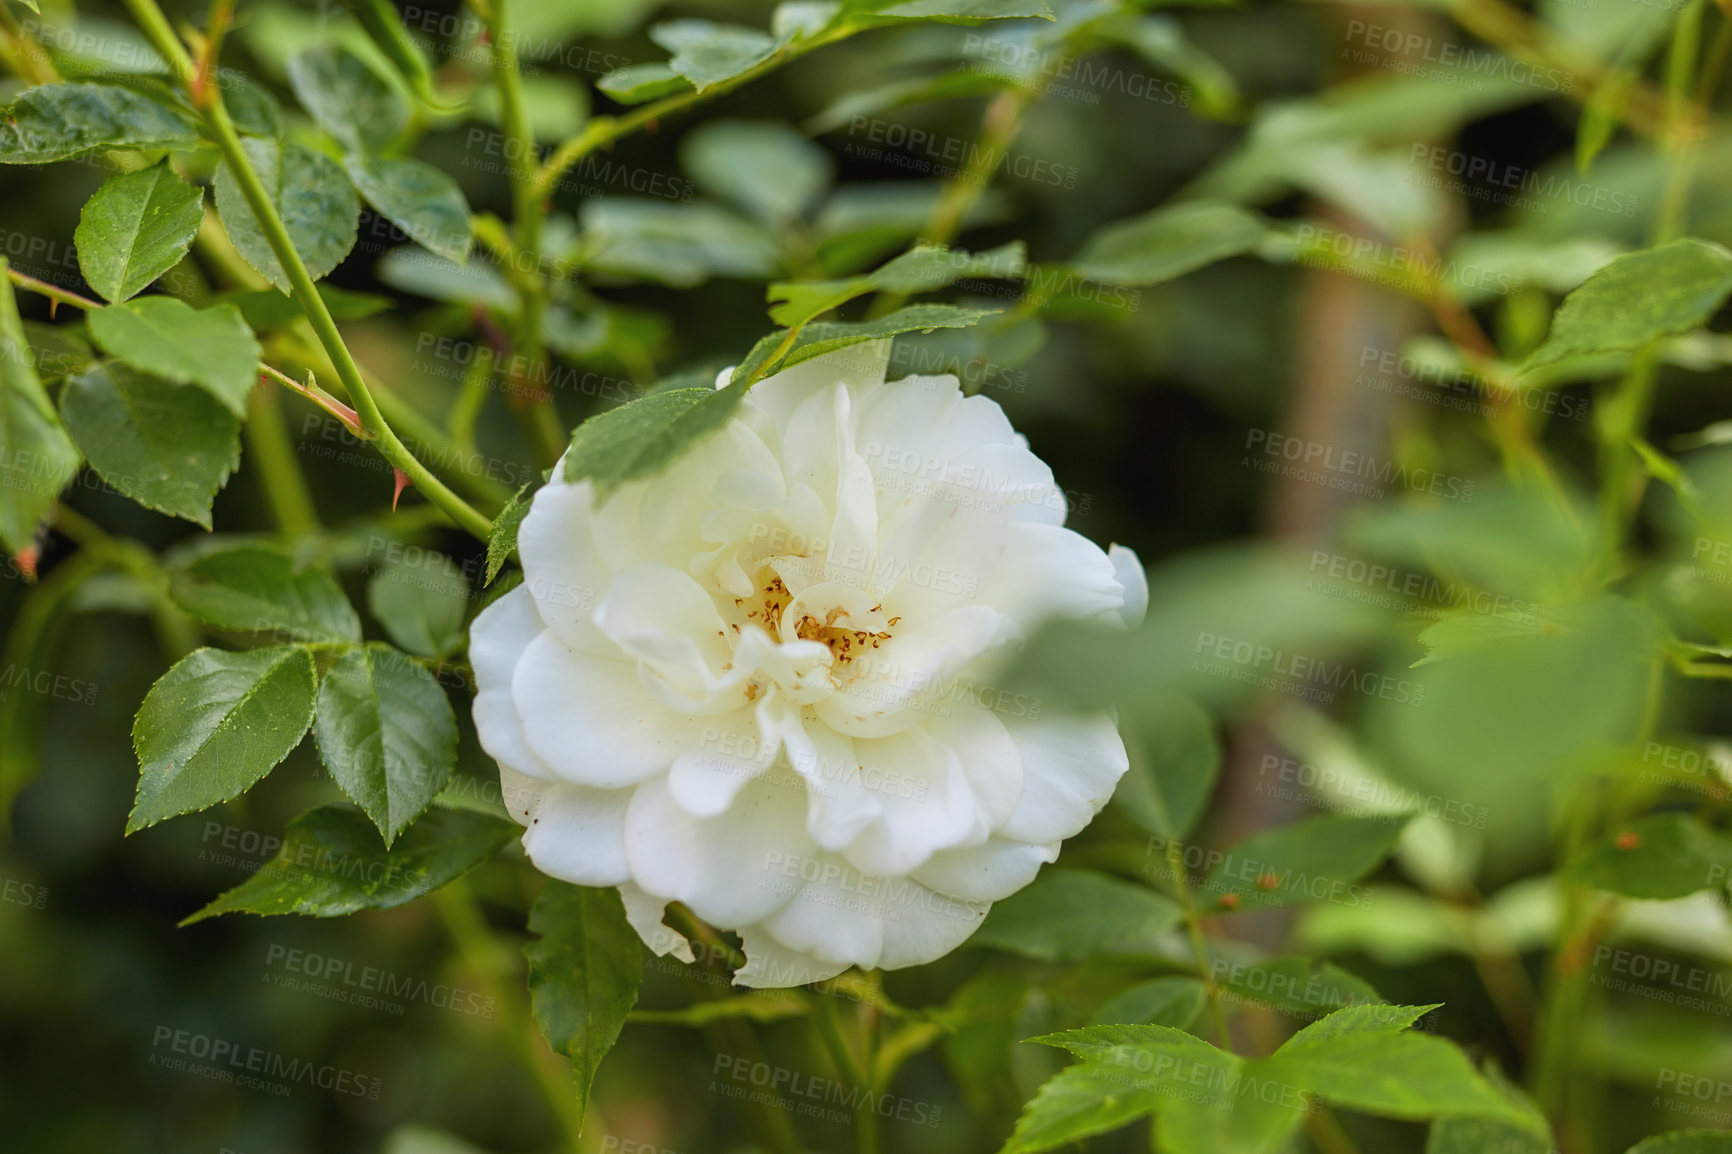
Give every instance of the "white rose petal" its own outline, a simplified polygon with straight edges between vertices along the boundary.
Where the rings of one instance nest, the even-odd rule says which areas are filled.
[[[889,341],[820,356],[755,385],[732,422],[656,477],[626,484],[599,507],[590,482],[566,483],[561,468],[538,494],[518,536],[525,581],[475,619],[470,655],[479,688],[473,712],[483,748],[500,763],[505,798],[536,868],[574,884],[619,887],[630,922],[653,951],[691,960],[690,943],[660,920],[668,902],[681,901],[706,922],[739,932],[748,962],[734,977],[747,986],[789,986],[824,980],[852,966],[893,968],[929,962],[962,944],[995,902],[1024,887],[1105,804],[1129,763],[1111,718],[1042,715],[1039,701],[992,684],[1008,653],[1048,617],[1137,624],[1147,607],[1147,586],[1135,553],[1116,545],[1108,553],[1063,525],[1066,503],[1047,469],[990,399],[964,396],[952,376],[885,381]]]

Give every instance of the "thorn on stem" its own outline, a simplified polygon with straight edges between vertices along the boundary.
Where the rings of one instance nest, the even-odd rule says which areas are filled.
[[[392,501],[392,511],[396,511],[399,498],[406,487],[410,486],[412,482],[409,477],[401,468],[393,466],[394,480],[394,489]]]

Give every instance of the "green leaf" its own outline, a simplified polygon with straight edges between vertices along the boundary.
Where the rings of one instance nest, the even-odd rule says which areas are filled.
[[[1508,1121],[1461,1116],[1439,1117],[1432,1123],[1424,1154],[1552,1154],[1554,1147],[1548,1137]],[[1720,1148],[1732,1153],[1732,1142]],[[1673,1154],[1686,1154],[1681,1149]]]
[[[1112,802],[1150,832],[1174,840],[1182,839],[1206,809],[1220,771],[1221,749],[1213,718],[1190,698],[1180,697],[1164,708],[1128,715],[1121,724],[1132,764],[1115,789]]]
[[[1047,1121],[1068,1123],[1063,1130],[1036,1129],[1046,1088],[1026,1110],[1006,1151],[1047,1149],[1081,1135],[1111,1129],[1152,1111],[1159,1113],[1160,1150],[1173,1154],[1209,1154],[1230,1149],[1235,1154],[1273,1154],[1297,1125],[1303,1103],[1298,1087],[1279,1078],[1262,1063],[1249,1063],[1175,1029],[1156,1026],[1089,1027],[1030,1040],[1064,1047],[1085,1060],[1067,1072],[1086,1071],[1071,1088],[1073,1100],[1058,1099],[1071,1107],[1068,1117],[1052,1114]],[[1099,1096],[1091,1108],[1081,1093],[1092,1087]]]
[[[299,306],[292,298],[274,289],[230,291],[215,298],[218,303],[230,303],[239,309],[247,325],[255,331],[262,332],[287,328],[302,320],[304,315]],[[367,318],[391,308],[393,303],[389,297],[338,288],[326,282],[315,286],[334,320],[343,322]]]
[[[650,29],[650,39],[673,54],[667,65],[701,91],[733,78],[768,59],[777,48],[776,40],[764,32],[744,26],[722,24],[700,19],[684,19],[657,24]]]
[[[23,329],[35,370],[44,384],[78,371],[86,367],[95,360],[95,354],[88,342],[70,327],[51,325],[35,321],[23,321]]]
[[[1234,75],[1186,35],[1184,25],[1169,15],[1135,17],[1127,16],[1117,21],[1108,21],[1102,29],[1103,38],[1135,50],[1153,65],[1182,79],[1194,90],[1194,106],[1201,114],[1223,119],[1233,117],[1240,101]],[[1193,106],[1193,101],[1185,99],[1186,107]]]
[[[1027,1040],[1063,1048],[1084,1059],[1047,1081],[1025,1107],[1002,1154],[1029,1154],[1069,1144],[1091,1135],[1108,1132],[1155,1111],[1167,1108],[1186,1091],[1185,1081],[1193,1077],[1212,1087],[1229,1080],[1243,1066],[1241,1060],[1181,1031],[1161,1026],[1095,1026]]]
[[[1186,1030],[1201,1016],[1207,1000],[1207,988],[1199,978],[1185,976],[1167,976],[1140,983],[1120,992],[1099,1008],[1094,1017],[1094,1025],[1127,1024],[1154,1025]]]
[[[787,334],[785,330],[773,333],[759,341],[733,374],[732,380],[750,382],[815,357],[854,345],[910,332],[929,332],[939,328],[966,328],[1002,310],[968,308],[945,304],[921,304],[906,307],[879,319],[856,322],[817,322],[806,325],[799,333],[787,354],[777,362],[770,359]]]
[[[88,83],[70,83],[35,87],[22,92],[0,114],[0,164],[40,164],[68,159],[102,149],[192,149],[201,143],[192,117],[122,86]]]
[[[39,669],[52,668],[53,653],[67,621],[76,610],[76,599],[88,584],[105,576],[105,561],[82,549],[56,564],[38,583],[15,597],[4,650],[7,660],[17,666]],[[37,778],[42,767],[43,739],[49,714],[48,699],[36,693],[10,692],[0,696],[0,815],[10,815],[17,796]],[[97,686],[90,686],[93,697]]]
[[[129,299],[177,264],[186,255],[204,217],[203,194],[180,178],[166,160],[154,166],[109,179],[84,205],[74,237],[80,268],[87,282],[110,302]]]
[[[1301,1017],[1315,1017],[1344,1007],[1382,1002],[1382,997],[1369,984],[1333,964],[1298,955],[1241,964],[1216,957],[1211,977],[1220,987],[1243,1000]]]
[[[852,345],[911,332],[929,332],[939,328],[963,328],[972,326],[988,316],[996,315],[1002,310],[969,308],[944,304],[921,304],[906,307],[879,319],[856,322],[820,322],[811,324],[802,330],[791,351],[777,368],[784,369],[812,358]]]
[[[619,198],[593,198],[584,204],[581,215],[589,266],[603,274],[660,282],[677,287],[690,287],[710,276],[764,278],[774,274],[782,262],[776,243],[762,227],[717,204],[702,201],[686,204]]]
[[[414,158],[384,158],[349,155],[343,165],[358,191],[370,204],[426,249],[459,264],[466,262],[473,242],[468,203],[456,182],[439,169]]]
[[[484,584],[491,585],[511,554],[515,551],[519,530],[532,505],[535,484],[532,480],[523,485],[494,519],[488,538]]]
[[[315,695],[314,664],[310,651],[297,646],[281,646],[238,653],[201,647],[178,662],[151,687],[133,723],[133,741],[141,772],[136,802],[125,826],[129,834],[176,815],[210,806],[242,794],[294,750],[312,721]]]
[[[92,337],[104,351],[128,365],[168,381],[198,386],[238,417],[245,414],[248,395],[256,381],[261,349],[238,309],[226,303],[198,310],[170,296],[152,296],[91,310],[87,318]]]
[[[405,827],[423,813],[453,772],[456,757],[457,725],[448,698],[429,672],[390,646],[373,643],[347,650],[325,674],[318,693],[314,733],[322,759],[340,788],[372,818],[388,848]]]
[[[283,130],[281,110],[274,96],[265,88],[234,69],[224,68],[219,71],[219,83],[225,108],[238,131],[246,135],[280,137]]]
[[[1409,1028],[1441,1004],[1411,1006],[1382,1004],[1366,1004],[1342,1008],[1300,1030],[1278,1048],[1277,1053],[1290,1057],[1302,1056],[1310,1048],[1323,1045],[1343,1036],[1373,1033],[1398,1033]]]
[[[861,90],[847,90],[820,112],[804,121],[802,127],[812,135],[821,135],[849,126],[857,116],[875,117],[901,107],[990,94],[1015,85],[1015,77],[999,71],[955,70],[934,75],[893,80],[883,84]]]
[[[680,144],[680,162],[705,190],[738,206],[772,227],[782,227],[801,216],[832,181],[835,166],[828,153],[782,121],[715,120],[688,133]]]
[[[1628,67],[1619,66],[1611,69],[1603,81],[1595,85],[1584,108],[1578,124],[1574,153],[1576,169],[1579,174],[1586,176],[1595,159],[1611,141],[1625,114],[1631,95],[1639,74]]]
[[[242,544],[203,551],[170,570],[169,594],[181,608],[209,626],[239,632],[268,632],[296,640],[312,642],[357,642],[362,638],[359,620],[333,577],[319,567],[298,564],[288,552],[266,545]]]
[[[379,280],[398,290],[446,302],[511,311],[518,307],[517,294],[496,267],[478,259],[462,265],[412,246],[402,246],[392,250],[381,259],[376,270]]]
[[[1143,955],[1160,953],[1160,938],[1180,920],[1181,912],[1175,903],[1148,888],[1092,871],[1067,868],[1046,868],[1033,884],[995,905],[981,926],[969,940],[971,945],[992,947],[1043,961],[1075,961],[1106,955]]]
[[[643,974],[643,948],[636,932],[630,927],[617,890],[586,888],[552,880],[534,903],[529,916],[528,929],[541,937],[525,944],[533,1012],[541,1031],[556,1050],[570,1058],[577,1091],[579,1125],[585,1113],[595,1073],[606,1053],[613,1046],[637,997]]]
[[[1732,292],[1732,253],[1717,244],[1689,238],[1614,259],[1566,297],[1554,315],[1548,339],[1521,365],[1524,372],[1570,357],[1637,350],[1658,337],[1687,333],[1705,324]]]
[[[906,295],[932,291],[966,278],[980,277],[1016,279],[1023,275],[1026,265],[1024,245],[1014,242],[978,255],[934,245],[923,245],[899,256],[866,275],[839,280],[773,283],[767,291],[771,319],[784,326],[804,325],[818,315],[852,299],[871,292],[888,292]]]
[[[723,427],[732,417],[746,390],[733,387],[720,390],[693,388],[651,394],[590,418],[575,429],[564,467],[566,480],[574,483],[587,478],[594,481],[598,496],[603,499],[621,484],[663,470],[698,441]]]
[[[38,379],[10,281],[5,276],[7,262],[0,257],[0,542],[9,553],[17,554],[33,543],[38,526],[79,470],[80,456]]]
[[[1339,815],[1321,815],[1255,834],[1231,850],[1209,874],[1203,888],[1230,908],[1255,908],[1316,901],[1356,902],[1364,899],[1364,888],[1351,884],[1378,868],[1403,828],[1403,822]]]
[[[1055,19],[1045,0],[901,0],[891,3],[871,1],[856,8],[853,4],[847,7],[860,13],[892,20],[921,20],[945,23],[974,24],[990,19],[1031,18]]]
[[[182,921],[182,926],[227,913],[336,917],[367,909],[396,907],[444,886],[492,857],[521,831],[512,821],[467,809],[433,809],[412,825],[387,850],[373,824],[361,810],[340,804],[311,809],[288,823],[279,853],[253,876]]]
[[[370,154],[384,149],[402,133],[409,122],[409,106],[399,93],[360,58],[337,44],[325,43],[304,50],[289,61],[288,73],[297,98],[318,123],[350,151]]]
[[[1261,217],[1231,204],[1198,200],[1159,208],[1142,216],[1108,225],[1092,235],[1069,265],[1078,275],[1105,283],[1126,286],[1146,286],[1168,281],[1215,262],[1252,251],[1270,234]]]
[[[1475,1070],[1461,1050],[1447,1040],[1420,1033],[1376,1032],[1343,1033],[1324,1037],[1296,1051],[1281,1050],[1274,1059],[1306,1089],[1341,1107],[1381,1116],[1414,1120],[1452,1114],[1505,1118],[1526,1124],[1528,1116],[1492,1088]]]
[[[299,144],[280,145],[271,138],[249,137],[241,141],[250,163],[287,230],[291,244],[315,281],[331,272],[350,251],[356,239],[360,209],[355,193],[339,165],[327,156]],[[215,175],[216,207],[229,236],[248,263],[285,293],[290,291],[289,281],[230,169],[225,163]]]
[[[647,63],[628,66],[609,73],[597,80],[596,87],[621,104],[634,105],[690,89],[691,83],[664,63]]]
[[[1116,1068],[1101,1063],[1085,1062],[1067,1068],[1043,1084],[1026,1106],[1001,1154],[1033,1154],[1071,1144],[1090,1136],[1115,1130],[1155,1111],[1175,1089],[1135,1070]]]
[[[1618,826],[1596,840],[1584,857],[1567,868],[1567,876],[1583,884],[1630,897],[1652,900],[1673,900],[1708,888],[1723,887],[1732,875],[1732,840],[1688,814],[1670,813],[1649,816]]]
[[[405,650],[428,657],[442,657],[462,649],[465,635],[464,621],[471,592],[469,582],[455,564],[443,555],[428,553],[424,562],[416,564],[400,562],[383,567],[372,576],[367,589],[367,604],[374,617],[382,624],[392,641]]]
[[[1235,1154],[1283,1154],[1291,1148],[1289,1141],[1304,1119],[1304,1093],[1275,1063],[1251,1062],[1236,1066],[1221,1079],[1207,1079],[1204,1088],[1185,1093],[1170,1091],[1174,1099],[1163,1107],[1157,1126],[1157,1147],[1161,1154],[1212,1154],[1230,1149]]]
[[[114,363],[96,364],[68,380],[61,397],[62,414],[71,435],[97,473],[115,489],[148,508],[211,528],[212,501],[240,462],[240,422],[207,393]]]

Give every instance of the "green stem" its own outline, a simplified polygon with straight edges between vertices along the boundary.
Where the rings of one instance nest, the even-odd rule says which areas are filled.
[[[536,143],[527,113],[516,46],[507,18],[508,0],[494,0],[488,15],[494,80],[500,95],[503,125],[507,138],[508,169],[512,189],[516,243],[529,270],[521,279],[513,364],[539,366],[545,354],[543,332],[547,287],[542,272],[541,244],[546,195],[538,183]],[[538,386],[524,391],[531,399],[518,410],[526,438],[543,466],[551,465],[563,453],[567,439],[550,393]]]
[[[447,426],[452,442],[465,453],[476,453],[475,428],[489,392],[492,374],[491,359],[476,355],[466,372],[458,395],[448,415]]]
[[[845,25],[819,35],[783,46],[765,60],[737,75],[700,91],[693,89],[652,101],[618,117],[593,117],[579,132],[562,143],[542,166],[536,181],[538,196],[550,193],[565,171],[591,153],[667,116],[684,110],[704,99],[720,96],[754,80],[790,61],[826,45],[848,38],[863,29]]]
[[[199,645],[200,635],[190,618],[168,597],[166,573],[157,557],[148,547],[130,540],[111,536],[94,523],[62,503],[56,506],[52,523],[56,531],[80,545],[82,550],[111,568],[134,578],[152,594],[151,614],[161,648],[171,661],[177,660]]]
[[[484,541],[492,528],[489,520],[469,506],[412,455],[397,437],[381,413],[312,278],[295,249],[278,212],[246,154],[217,89],[212,89],[205,119],[216,144],[291,285],[293,297],[329,355],[352,404],[383,455],[459,526]],[[169,60],[183,83],[190,87],[196,75],[196,68],[154,0],[126,0],[127,6],[159,51]]]
[[[103,560],[83,549],[57,566],[19,601],[10,622],[1,657],[9,668],[41,668],[45,663],[70,598],[84,582],[105,568]],[[0,695],[0,832],[9,831],[13,801],[38,773],[43,714],[36,696],[25,691]]]
[[[978,202],[991,180],[991,176],[1019,133],[1024,115],[1035,100],[1034,89],[1016,88],[999,93],[989,104],[984,114],[978,142],[967,166],[947,181],[919,239],[932,244],[949,245],[958,235],[968,214]]]
[[[579,1140],[583,1124],[565,1063],[551,1051],[535,1043],[539,1033],[515,984],[507,980],[516,970],[504,946],[496,939],[467,880],[459,879],[434,892],[434,905],[466,965],[476,974],[478,980],[499,1011],[498,1024],[535,1078],[551,1110],[564,1130],[566,1147],[578,1154],[584,1149]]]
[[[992,175],[1020,131],[1024,116],[1037,97],[1033,89],[1019,88],[1002,91],[989,103],[983,116],[979,139],[967,165],[946,181],[919,237],[923,243],[948,245],[958,236],[966,219],[990,184]],[[867,315],[880,318],[896,310],[908,297],[903,293],[883,293],[874,301]]]
[[[1167,864],[1175,895],[1182,909],[1199,975],[1204,984],[1218,1043],[1222,1049],[1231,1050],[1231,1040],[1225,1014],[1213,976],[1212,960],[1206,939],[1202,931],[1200,917],[1190,887],[1183,860],[1182,849],[1175,840],[1170,839],[1166,851]]]
[[[858,1154],[877,1154],[881,1147],[881,1131],[874,1101],[883,1090],[869,1060],[862,1060],[848,1043],[842,1029],[840,1009],[834,994],[814,992],[818,1012],[813,1016],[820,1036],[843,1077],[861,1093],[861,1100],[855,1110]]]
[[[255,387],[248,398],[248,417],[245,428],[249,454],[262,473],[265,494],[279,528],[290,537],[311,536],[318,531],[319,521],[311,493],[300,469],[284,418],[279,393],[273,388]]]

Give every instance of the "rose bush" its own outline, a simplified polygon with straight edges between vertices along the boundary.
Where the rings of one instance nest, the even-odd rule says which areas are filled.
[[[524,581],[481,614],[471,628],[477,734],[500,768],[511,815],[526,826],[524,849],[542,872],[582,886],[618,886],[633,924],[657,953],[691,950],[660,923],[665,904],[680,900],[710,924],[739,930],[748,962],[735,976],[743,985],[800,985],[855,967],[895,969],[935,959],[967,939],[992,903],[1022,888],[1106,802],[1128,762],[1111,717],[1049,713],[992,685],[1007,652],[1048,617],[1140,622],[1147,588],[1133,552],[1101,548],[1064,526],[1065,502],[1051,475],[991,398],[965,395],[951,375],[886,381],[888,340],[815,357],[752,386],[736,417],[665,472],[600,497],[596,482],[555,477],[537,493],[517,536]]]

